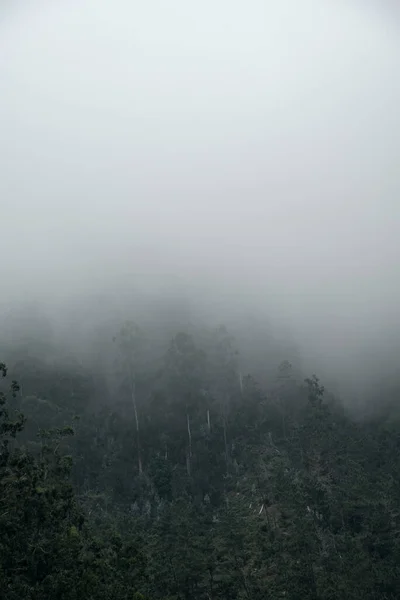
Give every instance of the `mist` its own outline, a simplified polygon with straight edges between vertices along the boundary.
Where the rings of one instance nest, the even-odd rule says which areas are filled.
[[[398,276],[400,209],[400,172],[397,165],[400,151],[400,70],[399,13],[394,2],[283,0],[278,2],[207,0],[198,5],[181,0],[140,2],[72,1],[66,2],[5,3],[0,13],[0,203],[1,301],[7,307],[32,300],[52,309],[54,318],[65,322],[73,307],[83,307],[99,293],[123,313],[136,289],[145,305],[153,297],[171,302],[189,298],[193,311],[234,322],[238,314],[266,321],[272,332],[298,346],[308,368],[320,367],[333,378],[351,381],[356,374],[368,377],[384,368],[395,371],[400,337],[400,288]],[[94,310],[101,321],[109,310]]]

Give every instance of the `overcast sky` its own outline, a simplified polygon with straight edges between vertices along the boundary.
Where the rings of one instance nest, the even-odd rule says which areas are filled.
[[[395,2],[338,0],[167,0],[83,0],[33,1],[4,2],[0,11],[0,249],[2,260],[1,289],[7,295],[64,289],[62,282],[74,282],[69,289],[112,283],[115,274],[175,275],[200,288],[205,280],[225,287],[225,294],[271,304],[293,323],[298,335],[327,339],[337,353],[346,334],[346,344],[355,344],[399,325],[400,282],[400,76],[399,12]]]

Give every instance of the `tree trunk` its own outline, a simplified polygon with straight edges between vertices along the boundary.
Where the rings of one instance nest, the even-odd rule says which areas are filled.
[[[225,457],[226,465],[226,470],[227,476],[229,473],[229,461],[230,463],[229,455],[227,435],[227,423],[226,419],[227,407],[228,403],[226,394],[223,394],[220,400],[220,408],[222,419],[223,428],[224,448]]]
[[[243,395],[243,379],[242,374],[243,373],[239,372],[239,383],[241,395]]]
[[[142,463],[141,456],[140,435],[139,420],[136,400],[135,379],[133,371],[130,365],[130,374],[131,396],[134,410],[136,429],[137,452],[138,454],[138,465],[139,475],[142,475]]]
[[[187,423],[188,439],[188,444],[187,465],[187,470],[189,477],[191,473],[191,468],[192,448],[192,438],[190,424],[190,419],[188,411],[186,415],[187,419]]]
[[[226,467],[226,471],[228,475],[229,473],[229,455],[227,439],[227,432],[226,419],[224,414],[223,417],[223,425],[224,445],[225,451]]]

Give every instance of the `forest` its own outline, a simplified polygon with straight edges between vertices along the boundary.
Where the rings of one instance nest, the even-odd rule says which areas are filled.
[[[201,0],[64,0],[0,1],[0,600],[400,600],[400,201],[400,76],[400,0]]]
[[[392,404],[383,400],[362,415],[352,412],[324,386],[317,375],[304,373],[284,356],[275,364],[264,365],[268,376],[260,383],[251,372],[243,371],[239,343],[226,327],[186,327],[159,335],[129,319],[114,330],[107,326],[96,340],[98,351],[84,361],[56,346],[42,322],[40,336],[22,323],[20,335],[2,344],[0,415],[0,591],[4,600],[234,600],[289,600],[398,599],[400,592],[400,418]]]

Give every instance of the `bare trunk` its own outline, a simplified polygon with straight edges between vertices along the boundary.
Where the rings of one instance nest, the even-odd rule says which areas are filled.
[[[191,461],[190,459],[189,452],[188,450],[186,457],[186,464],[187,474],[190,478],[191,474]]]
[[[210,412],[208,408],[207,413],[207,418],[208,432],[211,433],[211,427],[210,416]]]
[[[138,463],[138,468],[140,476],[142,474],[142,470],[141,449],[140,444],[139,423],[138,414],[137,410],[136,401],[134,401],[134,409],[136,426],[137,440]]]
[[[138,466],[139,474],[142,475],[142,463],[141,456],[140,435],[139,420],[136,400],[135,379],[132,367],[130,367],[130,375],[131,393],[131,397],[133,405],[135,418],[136,430],[137,451],[138,455]]]
[[[227,406],[228,403],[226,394],[224,394],[221,399],[220,406],[222,418],[223,426],[224,449],[226,465],[226,470],[227,476],[229,473],[229,454],[227,436],[227,424],[226,420]]]
[[[223,417],[223,427],[224,443],[225,453],[226,465],[226,469],[227,475],[229,472],[229,456],[227,438],[227,431],[225,415]]]
[[[187,423],[188,439],[188,443],[187,464],[187,472],[190,477],[191,469],[192,447],[192,440],[190,424],[190,418],[188,413],[188,411],[186,415],[187,419]]]
[[[192,440],[190,424],[190,418],[188,412],[187,415],[187,428],[188,432],[189,450],[189,456],[191,459],[192,455]]]

